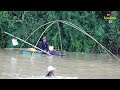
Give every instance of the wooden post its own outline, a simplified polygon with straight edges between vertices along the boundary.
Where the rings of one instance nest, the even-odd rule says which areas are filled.
[[[60,30],[59,24],[57,19],[57,24],[59,32],[60,43],[61,47],[61,54],[63,54],[62,49],[62,43]]]

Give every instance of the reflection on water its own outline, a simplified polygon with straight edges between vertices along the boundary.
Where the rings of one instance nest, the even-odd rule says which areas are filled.
[[[22,55],[19,53],[16,57],[16,51],[8,50],[4,50],[0,49],[0,78],[3,79],[7,79],[11,78],[15,79],[16,78],[21,79],[25,78],[32,79],[45,79],[44,77],[47,73],[47,67],[50,65],[57,68],[55,71],[56,78],[59,79],[81,79],[81,78],[86,79],[103,78],[120,78],[120,62],[114,59],[110,59],[107,54],[93,54],[75,53],[66,53],[66,56],[61,57],[57,56],[33,56],[31,60],[31,56],[27,55]]]

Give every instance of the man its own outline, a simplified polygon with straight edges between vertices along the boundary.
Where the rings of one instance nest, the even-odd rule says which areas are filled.
[[[46,76],[47,77],[54,77],[54,70],[57,69],[52,66],[49,66],[48,68],[48,72]]]
[[[43,50],[44,50],[50,54],[52,55],[59,56],[64,56],[62,55],[58,52],[54,50],[49,50],[49,46],[47,42],[45,35],[42,39],[42,41],[40,42],[38,47]],[[43,52],[41,53],[45,54],[47,53]]]
[[[45,35],[42,39],[43,40],[39,43],[38,47],[43,50],[44,50],[49,53],[49,46],[47,42]],[[41,53],[46,54],[44,52]]]

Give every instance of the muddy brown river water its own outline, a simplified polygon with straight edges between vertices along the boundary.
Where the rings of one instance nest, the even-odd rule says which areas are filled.
[[[21,55],[21,53],[17,54],[17,57],[16,54],[16,50],[8,50],[0,49],[0,79],[43,79],[43,78],[47,73],[47,68],[50,64],[51,65],[56,68],[55,72],[53,73],[60,79],[67,79],[65,78],[72,79],[120,79],[120,61],[119,61],[115,59],[110,59],[110,57],[106,54],[89,54],[73,52],[66,52],[66,56],[61,57],[57,56],[33,56],[31,60],[31,56],[27,55]]]

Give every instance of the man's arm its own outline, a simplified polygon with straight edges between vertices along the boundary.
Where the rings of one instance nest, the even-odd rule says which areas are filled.
[[[42,42],[39,42],[38,48],[39,47],[40,49],[44,49],[42,47]]]
[[[48,51],[50,51],[49,48],[48,42],[47,44],[46,42],[47,50]]]

